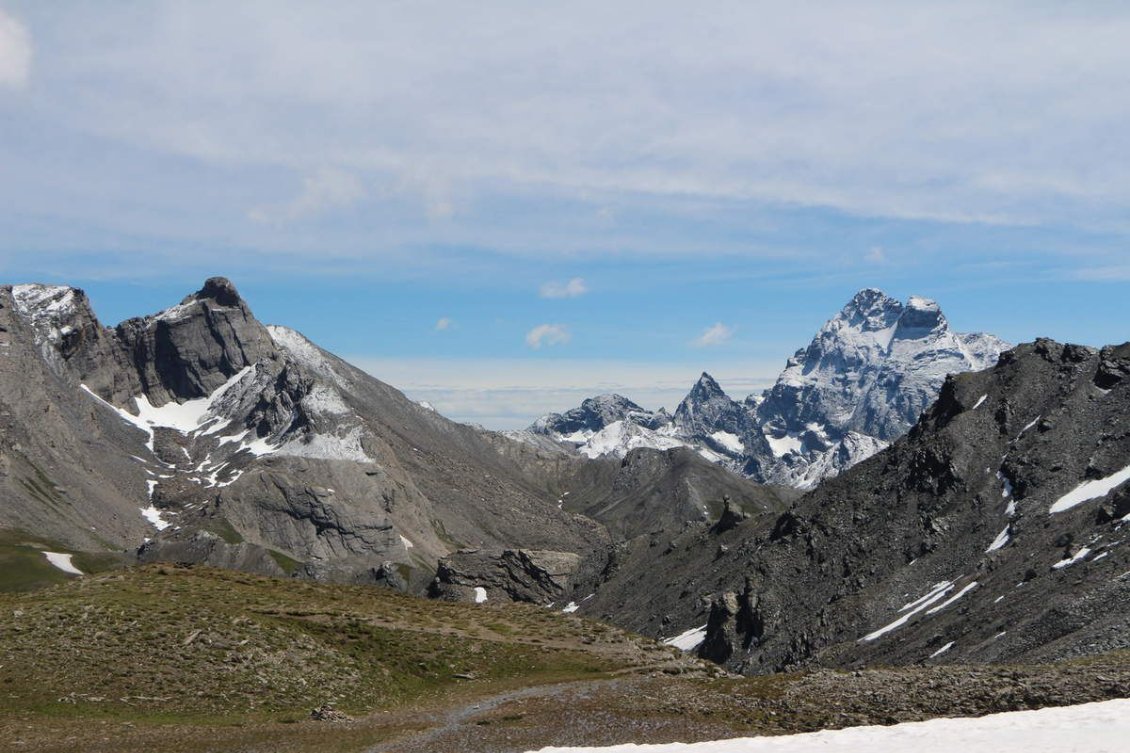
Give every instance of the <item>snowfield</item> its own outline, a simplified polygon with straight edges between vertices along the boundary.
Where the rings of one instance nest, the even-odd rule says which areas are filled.
[[[1028,753],[1121,753],[1127,750],[1127,740],[1130,735],[1130,699],[1121,699],[1073,706],[996,714],[978,718],[941,719],[888,726],[867,726],[775,737],[742,738],[690,744],[680,743],[653,745],[630,744],[599,748],[577,747],[552,747],[540,749],[537,753],[744,753],[917,753],[1005,753],[1013,751]]]

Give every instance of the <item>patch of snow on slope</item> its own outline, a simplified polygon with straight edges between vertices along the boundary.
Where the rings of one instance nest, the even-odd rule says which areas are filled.
[[[570,601],[561,611],[564,613],[571,613],[575,612],[579,609],[579,605],[576,602]]]
[[[731,453],[740,455],[744,453],[745,449],[741,440],[737,435],[723,431],[718,431],[711,434],[711,438],[721,446]]]
[[[43,553],[50,564],[62,571],[69,574],[80,575],[85,574],[75,566],[72,561],[73,554],[50,552],[44,551]]]
[[[169,527],[171,523],[163,519],[163,512],[157,509],[153,504],[146,508],[139,508],[143,517],[153,525],[158,531],[162,531]]]
[[[971,409],[972,411],[976,411],[988,398],[987,394],[981,396]]]
[[[1006,753],[1010,751],[1029,753],[1114,753],[1123,749],[1123,743],[1130,734],[1130,698],[1070,706],[1009,712],[969,718],[948,718],[883,726],[862,726],[791,735],[752,737],[695,743],[675,743],[648,745],[627,744],[605,747],[545,747],[535,753],[909,753]]]
[[[899,611],[905,613],[899,618],[885,626],[863,637],[860,641],[871,642],[904,625],[913,617],[931,606],[951,591],[954,587],[954,582],[942,582],[937,584],[923,597],[903,607]]]
[[[771,434],[767,434],[766,439],[774,456],[780,458],[790,453],[800,454],[803,446],[802,441],[799,437],[788,435],[781,437],[775,437]]]
[[[363,430],[359,425],[345,431],[340,436],[331,434],[313,434],[289,440],[274,450],[281,455],[330,460],[347,460],[365,463],[377,462],[366,454],[362,445]]]
[[[485,603],[488,599],[487,593],[484,587],[479,586],[474,588],[475,598],[475,603]]]
[[[705,638],[707,629],[707,624],[702,626],[688,630],[678,635],[663,641],[664,645],[672,646],[684,651],[691,651],[696,649],[701,645]]]
[[[1004,547],[1008,542],[1010,538],[1010,527],[1006,526],[994,540],[985,551],[986,553],[998,550]]]
[[[313,390],[302,399],[302,404],[317,414],[326,415],[348,415],[352,413],[351,409],[346,405],[340,393],[336,390],[322,384],[317,384]]]
[[[943,646],[928,657],[931,659],[936,658],[951,649],[956,643],[952,641]]]
[[[979,586],[979,583],[975,581],[966,585],[957,593],[938,606],[934,607],[926,612],[927,615],[933,615],[945,609]]]
[[[409,549],[414,548],[414,544],[402,534],[399,537],[401,542],[405,549]]]
[[[1052,569],[1063,569],[1078,563],[1087,557],[1090,553],[1091,549],[1087,547],[1083,547],[1070,558],[1066,558],[1054,564]]]
[[[1059,498],[1049,509],[1050,515],[1068,510],[1088,501],[1104,497],[1116,488],[1130,479],[1130,465],[1106,478],[1084,482],[1067,494]]]
[[[343,380],[320,349],[304,336],[293,329],[276,325],[267,325],[266,329],[277,346],[286,352],[298,363],[312,370],[330,377],[341,385]]]
[[[613,422],[598,432],[590,435],[579,448],[579,452],[587,457],[594,459],[609,454],[622,457],[632,450],[639,448],[650,448],[665,450],[688,445],[684,442],[661,434],[643,427],[620,420]],[[571,437],[567,441],[574,441]]]

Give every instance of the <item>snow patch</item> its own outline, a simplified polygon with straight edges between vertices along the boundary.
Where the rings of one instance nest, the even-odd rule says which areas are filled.
[[[936,658],[951,649],[956,643],[952,641],[943,646],[928,657],[931,659]]]
[[[605,747],[545,747],[535,753],[815,753],[954,753],[999,753],[1011,751],[1030,753],[1065,753],[1069,752],[1110,753],[1123,748],[1122,743],[1130,734],[1130,699],[1117,699],[1073,706],[992,714],[980,717],[939,719],[886,726],[861,726],[790,735],[754,737],[695,743],[676,743],[649,745],[627,744]]]
[[[928,615],[933,615],[945,609],[979,586],[979,583],[975,581],[964,587],[957,593],[939,605],[930,609],[925,613]]]
[[[697,649],[705,639],[706,635],[707,625],[702,626],[688,630],[674,637],[664,640],[663,645],[672,646],[684,651],[691,651]]]
[[[401,542],[405,549],[409,549],[414,548],[414,544],[402,534],[399,537]]]
[[[564,613],[571,613],[575,612],[579,609],[579,605],[576,602],[570,601],[561,611]]]
[[[989,398],[987,394],[980,397],[970,410],[975,411]]]
[[[1084,482],[1067,494],[1059,498],[1049,509],[1049,514],[1054,514],[1068,510],[1088,501],[1104,497],[1116,488],[1130,479],[1130,465],[1106,478]]]
[[[485,603],[488,598],[486,590],[484,587],[479,586],[474,588],[475,598],[475,603]]]
[[[139,508],[143,517],[153,525],[158,531],[162,531],[169,527],[171,523],[163,519],[163,512],[151,504],[148,508]]]
[[[954,583],[949,581],[936,584],[926,595],[915,601],[902,607],[899,611],[905,613],[899,618],[885,626],[863,637],[861,642],[871,642],[904,625],[913,617],[928,608],[949,593],[954,587]]]
[[[1090,554],[1091,550],[1089,547],[1083,547],[1072,556],[1073,557],[1066,558],[1052,565],[1053,569],[1063,569],[1071,566],[1085,559]]]
[[[75,566],[72,561],[73,554],[50,552],[44,551],[43,553],[50,564],[62,571],[69,574],[80,575],[85,574]]]
[[[1010,536],[1009,532],[1011,527],[1006,526],[1005,527],[989,546],[985,551],[988,553],[1001,549],[1009,542]]]
[[[741,440],[737,435],[723,431],[717,431],[710,435],[712,439],[728,451],[735,454],[743,454],[745,451],[744,445]]]

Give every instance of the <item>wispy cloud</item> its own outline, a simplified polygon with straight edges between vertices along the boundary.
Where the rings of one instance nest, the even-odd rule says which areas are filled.
[[[1078,280],[1093,282],[1130,282],[1130,265],[1113,265],[1097,267],[1084,267],[1073,272],[1070,276]]]
[[[659,361],[629,362],[610,359],[501,359],[379,358],[359,356],[348,360],[380,379],[401,388],[414,399],[429,401],[444,415],[457,420],[481,424],[494,429],[525,428],[539,416],[572,408],[588,397],[609,392],[621,393],[647,408],[674,408],[691,389],[706,363],[671,364]],[[775,359],[771,361],[733,361],[709,364],[709,369],[729,395],[737,400],[771,386],[782,364]]]
[[[448,317],[442,317],[436,321],[434,327],[435,331],[446,331],[453,327],[454,323],[452,319]]]
[[[540,288],[540,297],[548,299],[556,299],[573,298],[581,296],[588,292],[588,288],[584,279],[580,277],[574,277],[565,282],[552,281],[544,283]]]
[[[542,324],[535,327],[528,332],[525,339],[528,346],[534,349],[539,349],[544,345],[553,346],[568,343],[571,339],[571,334],[565,325],[557,324]]]
[[[304,179],[302,192],[291,201],[280,205],[256,207],[249,212],[249,218],[257,222],[269,223],[297,221],[316,217],[330,210],[352,206],[365,196],[365,189],[359,178],[352,174],[335,168],[322,168]]]
[[[732,337],[735,329],[720,322],[705,329],[692,343],[695,347],[709,347],[721,345],[729,341]]]
[[[32,41],[26,27],[17,19],[0,9],[0,85],[15,88],[21,88],[26,85],[30,74],[32,57]]]

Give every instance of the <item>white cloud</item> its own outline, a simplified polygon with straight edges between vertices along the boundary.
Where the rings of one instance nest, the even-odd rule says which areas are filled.
[[[732,337],[735,329],[719,322],[705,329],[700,336],[696,338],[692,343],[695,347],[708,347],[720,345],[729,341]]]
[[[583,278],[575,277],[564,283],[556,281],[545,282],[540,288],[539,294],[541,298],[554,299],[573,298],[581,296],[588,292],[588,288]]]
[[[880,246],[874,246],[869,249],[865,255],[865,260],[874,264],[883,264],[886,260],[886,254],[884,248]]]
[[[784,361],[780,360],[698,363],[634,362],[605,359],[521,359],[391,358],[349,357],[350,362],[407,393],[412,399],[425,400],[450,419],[481,424],[493,429],[521,429],[548,412],[561,412],[576,406],[587,397],[612,392],[623,394],[648,409],[663,407],[673,410],[694,384],[702,370],[707,367],[731,397],[740,400],[771,385]]]
[[[32,45],[31,38],[25,26],[19,20],[0,9],[0,85],[15,88],[21,88],[26,85],[30,74],[32,55]]]
[[[453,320],[447,317],[442,317],[437,320],[434,327],[435,331],[448,331],[454,324]]]
[[[360,180],[353,174],[332,168],[322,168],[304,179],[302,192],[292,201],[279,205],[258,207],[249,211],[249,217],[256,222],[271,223],[282,223],[307,219],[317,217],[330,210],[352,206],[365,197],[365,189]]]
[[[528,332],[525,339],[528,346],[534,349],[540,349],[543,344],[550,346],[568,343],[571,339],[571,334],[565,325],[557,324],[543,324],[535,327]]]

